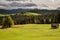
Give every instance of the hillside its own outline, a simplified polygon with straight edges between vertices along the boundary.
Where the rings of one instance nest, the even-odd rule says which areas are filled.
[[[24,15],[31,16],[32,14],[32,16],[43,15],[41,14],[40,14],[32,12],[26,12],[21,15]]]

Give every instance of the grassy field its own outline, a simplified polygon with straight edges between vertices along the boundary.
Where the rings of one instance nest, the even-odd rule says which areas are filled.
[[[24,13],[24,15],[31,16],[31,15],[34,16],[43,15],[41,14],[40,14],[32,12],[28,12]]]
[[[0,29],[0,40],[60,40],[60,28],[56,29],[51,29],[51,25],[49,24],[27,24],[23,25],[16,25],[14,26],[19,28],[12,28],[4,29]]]

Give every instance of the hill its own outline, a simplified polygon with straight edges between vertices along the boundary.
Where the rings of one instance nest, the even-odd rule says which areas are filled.
[[[26,12],[21,15],[33,16],[41,15],[43,14],[40,14],[32,12]]]

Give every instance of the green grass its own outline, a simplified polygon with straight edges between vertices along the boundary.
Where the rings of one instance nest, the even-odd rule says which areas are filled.
[[[14,14],[0,14],[0,17],[11,15],[16,15]]]
[[[43,15],[41,14],[40,14],[32,12],[27,12],[23,14],[29,16],[34,15],[32,16]]]
[[[0,29],[0,40],[60,40],[60,28],[56,29],[50,29],[51,27],[50,26],[52,25],[48,24],[27,24],[23,25],[16,25],[14,26],[19,28],[12,28],[4,29]]]

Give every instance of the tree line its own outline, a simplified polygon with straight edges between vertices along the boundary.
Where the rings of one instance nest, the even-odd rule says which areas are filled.
[[[48,24],[55,23],[59,23],[58,19],[59,20],[58,14],[54,14],[52,15],[43,15],[33,16],[21,15],[17,15],[11,16],[14,21],[15,24]]]

